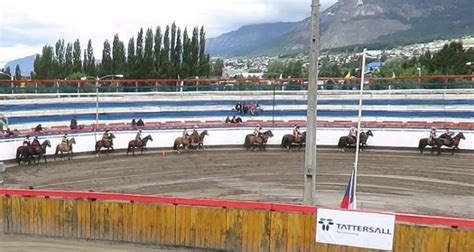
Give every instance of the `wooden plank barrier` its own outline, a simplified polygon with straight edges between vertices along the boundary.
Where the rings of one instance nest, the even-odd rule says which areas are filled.
[[[315,208],[280,204],[248,202],[228,201],[203,200],[175,198],[156,197],[156,202],[152,202],[153,196],[146,196],[128,195],[92,193],[83,193],[82,198],[78,192],[69,192],[70,197],[56,197],[65,192],[49,191],[39,192],[35,190],[22,193],[18,190],[0,189],[0,230],[6,234],[21,234],[60,238],[88,239],[125,242],[152,245],[199,248],[232,251],[320,251],[324,252],[337,251],[357,252],[362,251],[378,251],[373,250],[315,243]],[[460,251],[474,251],[474,220],[468,220],[408,215],[397,215],[393,251],[424,251],[428,252],[445,251],[451,252]],[[449,223],[458,226],[452,228]],[[123,201],[127,198],[135,200]],[[114,201],[113,195],[117,196]]]

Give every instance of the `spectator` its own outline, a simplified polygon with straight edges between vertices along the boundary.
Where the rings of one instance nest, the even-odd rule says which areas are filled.
[[[140,127],[144,127],[145,125],[142,119],[140,118],[137,122],[137,126]]]
[[[71,118],[70,125],[70,129],[72,130],[76,130],[77,128],[77,123],[76,116],[74,116],[72,120]]]
[[[43,131],[42,125],[40,124],[38,124],[34,130],[35,132],[39,132]]]
[[[263,110],[257,100],[255,107],[255,114],[258,115],[259,115],[259,113]]]
[[[231,120],[228,115],[225,120],[225,122],[226,124],[231,123]],[[235,119],[235,116],[234,117]]]
[[[249,109],[248,104],[247,106],[244,102],[243,109],[243,114],[247,114]]]
[[[235,123],[242,123],[242,121],[241,117],[237,116],[235,119]]]
[[[135,119],[136,118],[133,118],[131,124],[132,128],[136,128],[137,127],[137,123]]]
[[[241,102],[238,102],[235,106],[235,110],[240,114],[242,114],[242,106]]]
[[[6,133],[8,137],[13,136],[14,136],[14,132],[9,129],[11,128],[7,128],[6,132],[4,133]]]

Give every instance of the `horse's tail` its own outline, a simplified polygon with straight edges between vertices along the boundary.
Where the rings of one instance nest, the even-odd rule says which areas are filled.
[[[173,149],[176,150],[178,149],[179,143],[178,145],[177,140],[174,141]]]
[[[21,152],[21,148],[18,148],[16,154],[16,158],[15,158],[18,164],[20,164],[21,158],[20,160]]]
[[[424,145],[423,147],[424,143],[424,139],[420,139],[419,142],[418,148],[419,150],[423,149]]]
[[[132,144],[132,142],[129,142],[127,150],[127,156],[128,154],[131,150]]]
[[[95,145],[95,152],[98,152],[99,150],[99,142],[97,141]]]
[[[281,143],[281,147],[286,148],[286,144],[287,136],[285,135],[282,139]]]
[[[338,147],[339,149],[344,148],[347,142],[346,141],[345,137],[341,137],[339,138]]]
[[[250,137],[247,135],[244,142],[244,146],[245,148],[249,147],[250,143]]]

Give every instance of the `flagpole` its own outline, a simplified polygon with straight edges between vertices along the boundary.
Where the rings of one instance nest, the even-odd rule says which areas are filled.
[[[362,108],[363,95],[364,83],[365,72],[366,54],[366,50],[364,47],[362,55],[361,80],[360,87],[359,99],[358,114],[357,131],[356,150],[355,154],[354,171],[354,209],[357,209],[356,193],[357,191],[357,180],[358,168],[360,141],[361,126]]]

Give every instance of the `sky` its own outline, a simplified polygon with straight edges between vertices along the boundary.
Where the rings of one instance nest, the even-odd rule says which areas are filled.
[[[119,34],[121,40],[127,44],[129,38],[136,35],[141,27],[145,29],[151,27],[155,30],[158,25],[163,28],[174,21],[178,26],[191,28],[204,25],[208,39],[236,29],[243,25],[267,22],[276,22],[299,21],[309,16],[311,0],[136,0],[132,1],[116,0],[86,0],[76,1],[54,0],[17,0],[2,2],[0,13],[0,69],[9,61],[38,53],[45,44],[54,45],[57,40],[62,38],[67,42],[72,42],[78,38],[81,42],[81,49],[85,48],[88,39],[92,39],[95,57],[101,58],[102,45],[106,38],[112,40],[115,33]],[[338,0],[320,0],[323,9]]]

